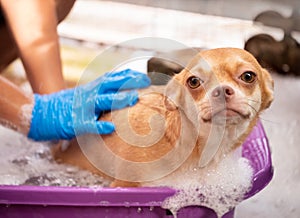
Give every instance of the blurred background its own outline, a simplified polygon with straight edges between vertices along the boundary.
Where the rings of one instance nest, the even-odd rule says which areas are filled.
[[[116,58],[121,55],[133,55],[140,51],[154,52],[147,45],[139,44],[134,47],[123,47],[125,41],[143,37],[158,37],[171,39],[179,42],[189,47],[203,48],[232,47],[244,48],[248,39],[259,34],[266,34],[273,39],[265,41],[258,40],[248,48],[260,58],[261,52],[267,51],[281,60],[275,61],[272,55],[268,60],[262,59],[260,60],[269,67],[275,82],[275,100],[270,109],[265,113],[261,117],[269,139],[272,150],[272,156],[275,173],[272,181],[264,190],[250,199],[241,203],[237,208],[235,218],[250,218],[254,217],[265,218],[280,218],[284,217],[295,218],[300,216],[300,115],[300,81],[298,63],[300,59],[298,43],[300,39],[300,0],[184,0],[142,0],[138,1],[130,0],[109,1],[93,0],[77,0],[70,14],[58,27],[61,43],[64,76],[70,86],[76,84],[80,79],[87,67],[98,76],[98,72],[102,72],[112,67]],[[30,89],[20,62],[16,61],[6,70],[5,75],[13,80],[25,90]],[[114,50],[100,62],[95,63],[94,59],[113,46]],[[137,70],[146,71],[146,62],[131,66]],[[282,61],[278,69],[275,65]],[[288,53],[282,53],[281,48]]]

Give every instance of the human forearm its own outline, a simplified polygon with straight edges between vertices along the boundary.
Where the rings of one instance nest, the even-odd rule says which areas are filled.
[[[18,50],[26,71],[28,78],[35,93],[40,93],[42,94],[54,92],[64,88],[64,81],[62,75],[62,71],[59,47],[58,37],[56,28],[57,26],[56,5],[54,0],[21,0],[23,1],[15,0],[1,0],[1,4],[12,33],[17,45]]]
[[[31,115],[33,100],[32,95],[25,95],[19,88],[9,81],[1,76],[0,77],[0,123],[1,123],[24,134],[28,135],[27,134],[29,130]]]

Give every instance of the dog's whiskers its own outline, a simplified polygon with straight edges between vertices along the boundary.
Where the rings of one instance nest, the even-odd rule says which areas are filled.
[[[260,116],[259,115],[259,119],[266,122],[273,124],[278,124],[278,125],[281,123],[277,122],[263,118]]]
[[[247,98],[247,100],[257,103],[261,103],[261,101],[259,101],[249,98]]]
[[[249,103],[245,103],[253,110],[255,110],[253,111],[257,114],[258,113],[257,109],[256,109],[251,105]]]

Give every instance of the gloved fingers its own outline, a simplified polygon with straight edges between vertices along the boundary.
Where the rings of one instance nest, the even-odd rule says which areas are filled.
[[[120,92],[113,94],[106,94],[98,95],[95,102],[95,110],[96,114],[100,113],[101,111],[114,110],[123,108],[129,106],[133,106],[138,100],[138,92],[135,90],[131,91],[126,91]]]
[[[134,89],[143,88],[148,87],[151,83],[150,79],[149,78],[146,74],[138,72],[133,70],[128,69],[118,72],[108,73],[103,76],[102,75],[101,81],[99,78],[99,86],[98,93],[107,93],[119,90]]]
[[[115,131],[115,127],[113,123],[104,121],[97,121],[96,124],[98,132],[95,134],[110,134]]]
[[[75,132],[74,136],[78,136],[86,134],[108,134],[112,133],[115,129],[115,127],[113,123],[104,121],[92,121],[91,119],[91,121],[79,123],[75,127],[74,132]]]

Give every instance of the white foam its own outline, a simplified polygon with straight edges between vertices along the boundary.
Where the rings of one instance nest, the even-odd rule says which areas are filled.
[[[28,129],[29,129],[30,123],[32,119],[32,116],[33,104],[24,104],[21,108],[21,110],[19,116],[21,120],[21,124],[23,128]]]
[[[106,181],[101,177],[93,174],[87,171],[81,170],[76,167],[64,164],[59,164],[54,161],[50,152],[51,144],[33,142],[26,137],[18,133],[0,125],[0,136],[1,140],[0,147],[0,185],[28,185],[51,186],[82,186],[80,187],[98,186],[102,187],[108,185],[108,181]]]
[[[241,157],[239,150],[238,155],[234,152],[226,156],[217,167],[210,166],[206,168],[198,168],[196,167],[188,169],[180,178],[171,176],[166,180],[159,181],[160,185],[164,185],[172,187],[179,191],[173,196],[167,199],[163,203],[163,207],[170,210],[175,216],[180,208],[193,205],[204,206],[213,209],[217,214],[220,217],[232,209],[243,200],[244,194],[251,188],[253,171],[248,160]],[[150,185],[158,185],[156,181]]]

